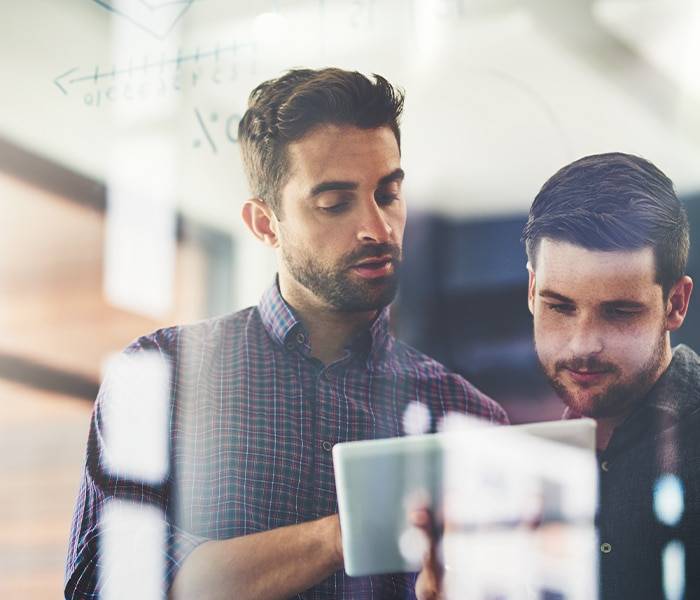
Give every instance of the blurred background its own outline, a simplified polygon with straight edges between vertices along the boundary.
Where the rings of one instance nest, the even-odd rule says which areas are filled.
[[[248,193],[236,142],[237,124],[253,86],[294,66],[334,66],[381,74],[407,91],[402,147],[409,207],[405,279],[393,316],[397,335],[463,374],[505,405],[514,423],[558,418],[562,410],[540,376],[532,348],[524,252],[519,240],[530,202],[543,182],[561,166],[586,154],[620,150],[649,158],[672,178],[689,212],[694,240],[700,239],[700,5],[693,0],[260,0],[28,0],[2,3],[0,16],[0,432],[0,598],[60,598],[68,531],[81,471],[91,409],[105,360],[139,335],[159,327],[199,319],[253,305],[274,276],[274,257],[243,230],[238,211]],[[700,301],[696,293],[687,324],[675,339],[700,348]],[[700,255],[692,249],[690,273],[700,275]]]

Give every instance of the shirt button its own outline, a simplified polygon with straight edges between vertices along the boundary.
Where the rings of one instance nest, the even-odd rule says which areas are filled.
[[[285,344],[286,348],[291,351],[292,350],[294,350],[295,346],[293,343],[289,342]]]
[[[600,549],[602,553],[607,554],[611,552],[612,548],[611,544],[610,544],[606,542],[601,544]]]
[[[322,443],[322,447],[324,451],[328,452],[332,451],[332,449],[333,445],[328,441],[323,441]]]
[[[306,338],[305,337],[303,333],[298,333],[296,336],[296,340],[299,344],[303,344],[304,343]]]
[[[604,472],[608,472],[609,470],[609,466],[608,461],[603,461],[601,464],[601,468]]]

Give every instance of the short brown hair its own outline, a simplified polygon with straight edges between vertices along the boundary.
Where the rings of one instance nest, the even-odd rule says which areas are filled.
[[[529,261],[534,269],[536,264],[538,244],[542,238],[568,242],[592,250],[635,250],[651,246],[655,256],[656,278],[666,297],[672,286],[685,274],[689,250],[689,225],[686,212],[676,195],[672,181],[657,167],[641,157],[622,153],[607,153],[584,157],[562,168],[545,183],[533,202],[523,236]]]
[[[254,89],[249,96],[248,107],[239,124],[238,137],[246,173],[252,193],[264,201],[280,216],[281,191],[289,174],[288,156],[286,150],[289,143],[300,139],[316,127],[323,124],[350,125],[365,129],[387,126],[392,130],[400,147],[399,119],[403,108],[404,96],[403,91],[393,86],[384,78],[375,74],[373,80],[358,72],[347,71],[337,68],[326,68],[321,70],[293,69],[278,78],[263,82]]]

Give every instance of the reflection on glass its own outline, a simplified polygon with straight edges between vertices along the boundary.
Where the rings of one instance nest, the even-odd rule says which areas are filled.
[[[103,560],[100,564],[100,578],[102,582],[100,600],[156,600],[164,597],[165,554],[164,549],[166,538],[165,522],[158,508],[112,500],[106,506],[100,522],[102,552]]]
[[[504,428],[496,430],[466,425],[461,432],[452,427],[445,453],[445,534],[443,544],[446,569],[446,598],[499,599],[508,600],[524,598],[566,598],[570,600],[591,600],[597,597],[597,546],[594,522],[597,499],[597,475],[594,451],[572,447]]]
[[[684,597],[685,579],[685,553],[683,544],[679,541],[675,540],[666,545],[662,553],[663,583],[664,596],[666,600],[680,600]]]
[[[684,507],[683,492],[683,485],[679,478],[674,474],[663,474],[656,482],[654,488],[653,501],[654,511],[658,520],[665,525],[672,527],[676,526],[680,521],[683,514]]]
[[[106,469],[110,473],[132,481],[139,481],[159,485],[167,476],[169,465],[168,417],[170,381],[168,365],[160,355],[154,352],[144,352],[136,355],[119,355],[109,363],[106,383],[110,391],[110,402],[104,406],[103,420]]]

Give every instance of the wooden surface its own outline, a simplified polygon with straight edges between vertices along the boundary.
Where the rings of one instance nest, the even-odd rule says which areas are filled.
[[[86,402],[35,390],[0,380],[0,534],[0,598],[44,599],[62,597],[63,569],[73,508],[79,483],[91,410],[91,406]]]
[[[178,302],[171,314],[158,321],[111,307],[102,294],[104,225],[103,213],[39,189],[0,171],[0,355],[15,357],[26,363],[81,376],[98,383],[104,360],[140,335],[169,324],[197,320],[203,315],[205,260],[202,251],[182,243],[178,248],[175,296]],[[92,405],[91,401],[45,391],[16,381],[10,372],[0,385],[0,599],[27,599],[62,598],[63,575],[69,530],[82,467]]]

